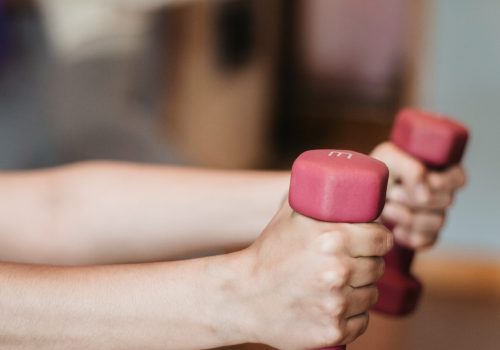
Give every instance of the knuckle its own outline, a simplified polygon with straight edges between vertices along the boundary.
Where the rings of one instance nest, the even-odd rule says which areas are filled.
[[[329,287],[330,288],[341,288],[347,284],[352,274],[352,269],[348,263],[341,260],[342,259],[335,258],[328,268],[323,268],[320,273],[319,278],[321,284]]]
[[[346,333],[345,328],[338,325],[333,325],[323,330],[319,335],[317,343],[317,347],[321,348],[326,347],[331,347],[329,346],[340,344],[345,337],[346,337]]]
[[[340,297],[332,297],[328,299],[323,303],[322,307],[325,313],[326,313],[331,317],[335,319],[337,319],[344,315],[347,309],[347,302],[344,298]]]
[[[339,267],[337,271],[338,281],[336,285],[335,283],[335,286],[340,287],[346,286],[348,282],[352,273],[351,268],[347,266],[342,266],[344,267]]]
[[[319,236],[313,241],[313,245],[317,246],[318,250],[321,252],[329,254],[335,253],[342,246],[341,242],[341,238],[338,232],[327,232],[323,233]]]
[[[341,275],[348,275],[350,274],[352,269],[351,266],[351,259],[346,256],[342,255],[338,255],[330,258],[331,264],[329,264],[330,267]]]
[[[333,304],[333,308],[332,313],[333,315],[338,317],[343,316],[346,312],[348,307],[348,303],[346,299],[344,298],[340,298],[334,303]]]
[[[329,270],[322,272],[320,276],[320,284],[330,288],[333,287],[340,287],[344,286],[347,282],[348,278],[347,279],[346,274],[344,271],[336,270]]]
[[[329,315],[334,315],[334,313],[336,310],[336,305],[335,300],[331,299],[333,298],[329,298],[322,304],[322,308],[325,313]]]
[[[337,232],[336,231],[339,247],[340,247],[344,248],[348,246],[350,241],[349,237],[351,236],[351,231],[350,233],[351,225],[347,224],[342,226],[343,229],[342,229]]]

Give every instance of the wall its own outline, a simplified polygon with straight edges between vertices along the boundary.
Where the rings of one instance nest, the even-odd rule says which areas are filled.
[[[500,28],[500,2],[496,0],[436,0],[428,1],[430,22],[426,35],[427,39],[423,60],[424,64],[423,77],[418,94],[417,104],[423,107],[450,114],[469,125],[472,132],[472,138],[465,162],[469,175],[469,183],[466,189],[459,194],[459,199],[450,214],[449,222],[438,250],[451,248],[478,256],[494,255],[500,249],[500,231],[496,223],[500,215],[500,187],[497,183],[500,178],[500,156],[498,150],[500,143],[498,136],[500,129]]]

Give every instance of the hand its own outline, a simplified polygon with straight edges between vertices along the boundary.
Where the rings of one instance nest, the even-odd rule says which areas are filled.
[[[455,192],[465,184],[466,178],[464,170],[459,166],[453,166],[441,172],[427,170],[425,165],[398,148],[390,142],[385,142],[376,147],[370,155],[386,163],[390,171],[390,179],[387,194],[386,204],[381,217],[383,222],[394,224],[393,232],[396,240],[401,245],[414,249],[420,249],[432,246],[437,240],[440,232],[445,222],[446,211],[453,202]]]
[[[267,344],[280,349],[311,349],[349,343],[365,331],[368,321],[368,311],[377,300],[378,293],[374,283],[382,276],[384,268],[383,256],[391,249],[393,241],[392,235],[383,225],[375,223],[365,224],[350,224],[319,222],[295,213],[286,202],[255,243],[244,251],[251,257],[250,271],[244,291],[244,300],[248,303],[247,309],[252,314],[254,342]]]

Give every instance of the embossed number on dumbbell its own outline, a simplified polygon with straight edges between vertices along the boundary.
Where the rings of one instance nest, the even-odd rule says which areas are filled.
[[[351,159],[353,155],[352,153],[337,151],[332,151],[327,155],[330,157],[336,156],[337,157],[343,157],[343,156],[348,159]]]

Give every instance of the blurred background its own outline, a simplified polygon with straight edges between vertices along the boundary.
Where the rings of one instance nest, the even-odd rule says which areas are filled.
[[[454,116],[470,127],[472,135],[465,162],[470,178],[467,188],[460,193],[438,247],[419,256],[416,269],[428,288],[422,306],[416,314],[402,321],[373,316],[369,332],[349,349],[366,349],[497,349],[500,341],[500,233],[495,221],[500,214],[500,187],[495,183],[500,178],[499,133],[500,87],[500,3],[496,0],[371,0],[203,0],[0,0],[0,169],[30,169],[96,158],[146,162],[184,164],[223,168],[288,169],[295,156],[305,149],[322,147],[354,149],[365,153],[387,138],[396,112],[403,106],[414,106]],[[248,345],[245,349],[264,348]]]

